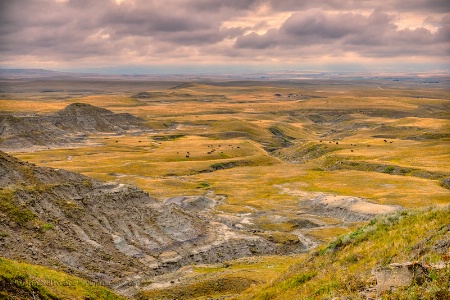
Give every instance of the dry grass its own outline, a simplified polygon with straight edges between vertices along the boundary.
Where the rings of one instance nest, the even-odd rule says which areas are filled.
[[[376,96],[372,90],[361,90],[374,96],[353,97],[361,91],[343,89],[340,97],[331,96],[332,87],[325,87],[324,92],[311,89],[296,89],[284,87],[239,86],[217,86],[201,84],[189,84],[177,89],[154,92],[154,97],[147,99],[137,99],[124,96],[86,96],[75,100],[108,108],[118,112],[127,111],[146,118],[156,128],[160,128],[161,134],[182,134],[187,136],[169,141],[153,140],[152,135],[107,137],[93,137],[92,141],[101,145],[92,147],[52,150],[30,153],[16,153],[18,157],[36,163],[53,167],[64,168],[105,180],[115,180],[138,185],[160,199],[183,194],[197,194],[206,191],[199,183],[207,181],[216,193],[228,195],[227,201],[220,209],[229,212],[248,211],[248,207],[260,210],[280,209],[285,210],[296,206],[297,197],[282,195],[274,185],[288,183],[304,182],[303,190],[360,196],[376,202],[414,207],[448,202],[449,191],[440,187],[437,181],[363,171],[339,171],[325,172],[312,170],[323,168],[324,159],[335,161],[344,160],[418,168],[432,172],[446,172],[449,168],[450,157],[446,141],[432,140],[419,141],[398,139],[388,139],[394,143],[384,142],[384,138],[373,138],[378,134],[384,134],[385,128],[379,124],[388,124],[392,129],[388,134],[416,134],[416,129],[446,131],[449,125],[447,120],[441,119],[408,117],[397,119],[369,116],[363,111],[377,109],[406,112],[416,110],[422,105],[441,105],[443,101],[402,97],[399,91],[393,91],[394,96]],[[261,143],[278,143],[268,129],[274,125],[286,135],[297,139],[298,148],[286,149],[288,154],[296,156],[306,141],[326,146],[330,150],[302,164],[290,164],[272,157],[262,149]],[[312,123],[308,118],[297,114],[306,110],[331,110],[351,111],[352,120],[341,123],[346,126],[358,123],[367,124],[367,128],[347,132],[347,136],[339,139],[339,146],[334,143],[333,136],[322,138],[321,134],[329,130],[326,126]],[[44,105],[33,101],[10,101],[12,110],[22,110],[26,107],[37,112],[45,112],[62,107],[64,103],[48,102]],[[236,162],[236,167],[203,174],[213,164]],[[324,97],[298,100],[274,96],[275,93]]]
[[[8,113],[52,113],[62,109],[71,103],[66,103],[59,101],[42,101],[20,100],[21,101],[14,100],[0,99],[0,111]]]
[[[209,299],[212,297],[226,296],[231,297],[236,296],[251,286],[259,286],[271,283],[282,273],[286,272],[290,266],[301,258],[301,255],[290,256],[269,256],[245,258],[225,262],[224,264],[212,265],[204,265],[194,266],[189,274],[175,274],[177,283],[167,288],[145,291],[138,294],[138,299]]]
[[[363,197],[375,203],[398,205],[410,208],[449,204],[450,190],[441,187],[438,180],[409,176],[392,175],[363,168],[365,163],[416,169],[436,174],[449,175],[450,153],[448,149],[450,122],[447,113],[449,93],[439,90],[389,88],[357,87],[350,85],[274,85],[225,85],[187,84],[175,89],[161,89],[150,91],[151,97],[147,99],[136,99],[125,93],[114,95],[96,95],[68,98],[63,101],[26,98],[22,100],[0,100],[0,110],[7,112],[50,113],[60,109],[73,102],[83,102],[107,108],[115,112],[128,112],[146,119],[155,132],[136,136],[93,136],[89,139],[93,144],[71,149],[57,149],[27,153],[12,153],[17,157],[40,165],[67,169],[103,180],[113,180],[137,185],[159,200],[180,195],[200,195],[210,190],[227,197],[214,213],[235,215],[241,213],[259,214],[253,219],[254,225],[279,234],[280,239],[288,236],[293,229],[290,222],[272,222],[274,215],[289,219],[298,217],[300,200],[305,192],[316,192]],[[245,278],[254,283],[253,292],[272,280],[294,262],[292,257],[270,257],[256,262],[236,261],[225,267],[196,267],[195,274],[204,274],[203,283],[222,278]],[[327,241],[354,228],[318,216],[317,220],[329,226],[305,231],[308,235],[321,241]],[[274,127],[286,137],[292,137],[293,146],[271,153],[265,150],[283,147],[281,139],[270,132]],[[329,170],[330,163],[356,162],[363,166],[358,170]],[[289,194],[281,192],[279,186],[287,187],[295,192]],[[196,290],[199,286],[192,283],[185,288]],[[177,138],[160,139],[172,135],[184,135]],[[288,292],[286,298],[294,297],[295,292]]]
[[[448,224],[449,210],[448,206],[442,209],[432,209],[425,211],[403,212],[378,218],[367,226],[359,228],[351,233],[340,237],[333,242],[301,259],[288,270],[284,275],[274,282],[262,287],[250,288],[237,299],[328,299],[336,297],[342,297],[354,299],[366,299],[358,293],[370,284],[368,282],[373,268],[396,262],[415,261],[430,264],[445,260],[446,254],[435,250],[431,245],[436,245],[448,235]],[[437,271],[421,286],[413,284],[390,294],[386,293],[382,299],[446,299],[449,295],[448,288],[449,268]]]

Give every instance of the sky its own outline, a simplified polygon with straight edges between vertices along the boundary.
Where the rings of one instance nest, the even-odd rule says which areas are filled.
[[[240,73],[293,71],[341,71],[400,72],[450,71],[450,0],[198,0],[0,0],[0,68],[37,68],[53,70],[114,72],[119,73]]]

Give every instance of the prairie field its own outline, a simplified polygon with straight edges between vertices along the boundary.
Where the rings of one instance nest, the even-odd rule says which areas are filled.
[[[364,82],[334,82],[315,80],[302,82],[260,82],[256,81],[214,82],[151,82],[123,82],[112,88],[115,83],[98,81],[83,89],[84,82],[76,82],[76,91],[83,91],[80,96],[70,90],[70,82],[60,81],[46,83],[59,87],[44,90],[44,85],[27,83],[27,93],[15,93],[14,85],[1,101],[1,112],[22,114],[51,114],[74,102],[85,103],[108,109],[114,112],[126,112],[145,119],[151,131],[135,134],[91,134],[89,142],[76,147],[11,153],[19,158],[40,165],[71,170],[102,180],[113,180],[138,186],[160,201],[174,196],[203,194],[209,191],[227,196],[217,211],[228,213],[250,213],[263,216],[276,214],[288,216],[298,212],[298,203],[302,198],[293,191],[362,197],[374,203],[397,205],[407,208],[444,204],[450,201],[450,191],[439,182],[450,175],[450,93],[441,88],[427,87],[416,83]],[[289,187],[290,193],[281,192],[280,186]],[[386,85],[382,90],[377,87],[382,84]]]
[[[304,210],[302,203],[320,195],[328,197],[344,196],[361,198],[370,203],[413,209],[450,204],[450,190],[445,180],[450,177],[450,93],[445,85],[429,85],[415,81],[393,82],[387,79],[372,80],[224,81],[186,82],[121,82],[98,81],[83,89],[84,82],[77,82],[71,91],[71,81],[25,82],[25,92],[18,92],[20,85],[9,84],[10,88],[0,95],[0,111],[5,114],[52,114],[72,103],[85,103],[108,109],[116,113],[129,113],[144,119],[149,130],[142,132],[115,134],[92,133],[86,142],[76,146],[12,151],[13,156],[37,165],[70,170],[101,180],[107,180],[136,185],[159,201],[182,195],[221,195],[223,200],[211,213],[246,224],[263,235],[270,235],[281,241],[287,241],[294,235],[300,234],[320,245],[354,229],[360,222],[344,221],[334,216],[315,214]],[[276,273],[286,271],[298,256],[232,261],[229,265],[195,267],[194,273],[204,284],[213,279],[231,280],[231,286],[243,278],[250,284],[270,284]],[[319,226],[303,227],[298,224],[299,218],[308,220]],[[177,274],[188,283],[194,280],[188,276]],[[42,91],[50,85],[58,86],[52,91]]]

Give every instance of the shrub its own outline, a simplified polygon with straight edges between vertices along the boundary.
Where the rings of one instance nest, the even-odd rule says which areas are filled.
[[[29,221],[33,220],[36,216],[28,209],[26,209],[24,205],[19,205],[14,202],[14,192],[7,190],[2,189],[0,192],[0,211],[4,212],[8,216],[10,220],[15,222],[21,225],[23,225]]]
[[[393,166],[387,166],[382,172],[384,173],[391,174],[395,171],[395,167]]]
[[[46,230],[50,230],[54,228],[54,225],[50,223],[45,223],[42,225],[42,229],[46,231]]]

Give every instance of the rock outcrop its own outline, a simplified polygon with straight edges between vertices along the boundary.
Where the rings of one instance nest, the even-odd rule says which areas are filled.
[[[5,257],[53,267],[98,281],[123,292],[135,283],[155,275],[173,271],[182,266],[194,263],[214,263],[245,256],[280,253],[284,251],[280,246],[261,237],[245,233],[218,221],[199,211],[212,208],[214,201],[204,197],[179,197],[180,201],[169,201],[164,204],[158,202],[143,191],[133,186],[116,183],[98,181],[82,175],[67,171],[35,166],[19,160],[0,151],[0,253]],[[300,251],[305,248],[300,242],[294,246]]]
[[[114,113],[106,109],[93,106],[88,104],[80,103],[75,103],[68,106],[62,110],[54,114],[50,117],[53,121],[54,125],[64,130],[72,132],[117,132],[129,130],[142,126],[144,120],[127,113]]]
[[[434,264],[429,264],[421,262],[415,262],[393,263],[383,267],[379,267],[372,270],[372,276],[367,282],[368,285],[358,294],[363,298],[369,300],[383,299],[391,293],[399,289],[404,289],[413,286],[419,287],[426,284],[426,282],[432,280],[430,276],[431,273],[443,270],[447,270],[449,266],[448,262],[441,261],[440,263]],[[445,291],[442,292],[446,295]]]
[[[376,279],[376,287],[378,295],[386,291],[392,290],[393,288],[397,288],[411,285],[412,284],[416,284],[421,285],[426,279],[427,274],[430,267],[424,265],[420,263],[415,263],[410,262],[406,263],[400,263],[390,264],[389,266],[380,268],[374,270],[374,274]]]
[[[381,214],[386,214],[401,210],[401,207],[397,206],[376,204],[370,202],[365,199],[357,197],[331,195],[318,193],[315,197],[311,199],[302,201],[301,204],[305,209],[315,214],[327,216],[341,219],[346,222],[356,222],[367,221]]]
[[[106,109],[82,103],[72,103],[62,110],[51,115],[39,116],[41,115],[26,116],[0,115],[0,149],[4,150],[8,150],[28,148],[35,146],[42,147],[51,147],[77,143],[84,141],[88,134],[99,133],[120,133],[135,130],[144,130],[148,129],[144,124],[144,120],[127,113],[114,113]]]

